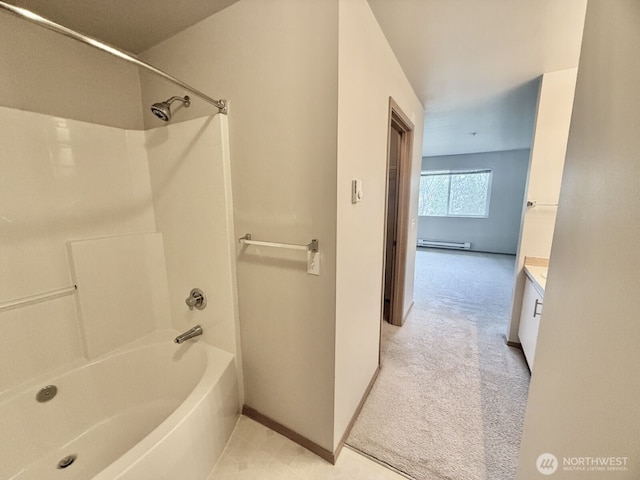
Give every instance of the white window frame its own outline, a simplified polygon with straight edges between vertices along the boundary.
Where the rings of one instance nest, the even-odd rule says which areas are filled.
[[[449,211],[451,188],[451,181],[448,182],[447,203],[447,213],[444,215],[423,215],[419,214],[419,216],[426,217],[453,218],[489,218],[490,201],[492,186],[493,170],[488,168],[482,169],[473,169],[451,170],[431,170],[421,171],[421,176],[448,175],[483,173],[488,173],[489,177],[487,185],[487,189],[485,213],[484,215],[457,215],[448,213]]]

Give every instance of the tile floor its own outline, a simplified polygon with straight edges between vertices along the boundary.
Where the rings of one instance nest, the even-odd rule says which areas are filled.
[[[247,417],[242,416],[218,464],[207,480],[358,480],[407,480],[407,478],[392,471],[348,448],[344,447],[335,467],[297,444]]]

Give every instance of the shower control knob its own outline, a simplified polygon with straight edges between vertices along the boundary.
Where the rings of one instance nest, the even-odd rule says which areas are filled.
[[[191,290],[189,297],[188,296],[185,302],[191,311],[195,308],[199,310],[203,310],[207,304],[207,300],[205,295],[203,291],[197,288]]]

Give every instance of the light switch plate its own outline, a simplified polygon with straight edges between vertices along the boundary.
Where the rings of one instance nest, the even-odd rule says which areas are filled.
[[[320,276],[320,252],[309,250],[307,250],[307,273],[313,275]]]
[[[354,204],[359,202],[362,201],[363,194],[362,189],[362,181],[360,180],[355,179],[353,180],[352,181],[352,189],[351,187],[352,195],[352,203]]]

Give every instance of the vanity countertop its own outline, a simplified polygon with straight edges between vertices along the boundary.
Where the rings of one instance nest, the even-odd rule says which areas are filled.
[[[530,265],[524,264],[524,270],[527,276],[531,279],[534,286],[540,295],[544,297],[544,292],[546,284],[547,277],[548,267],[544,266]]]

